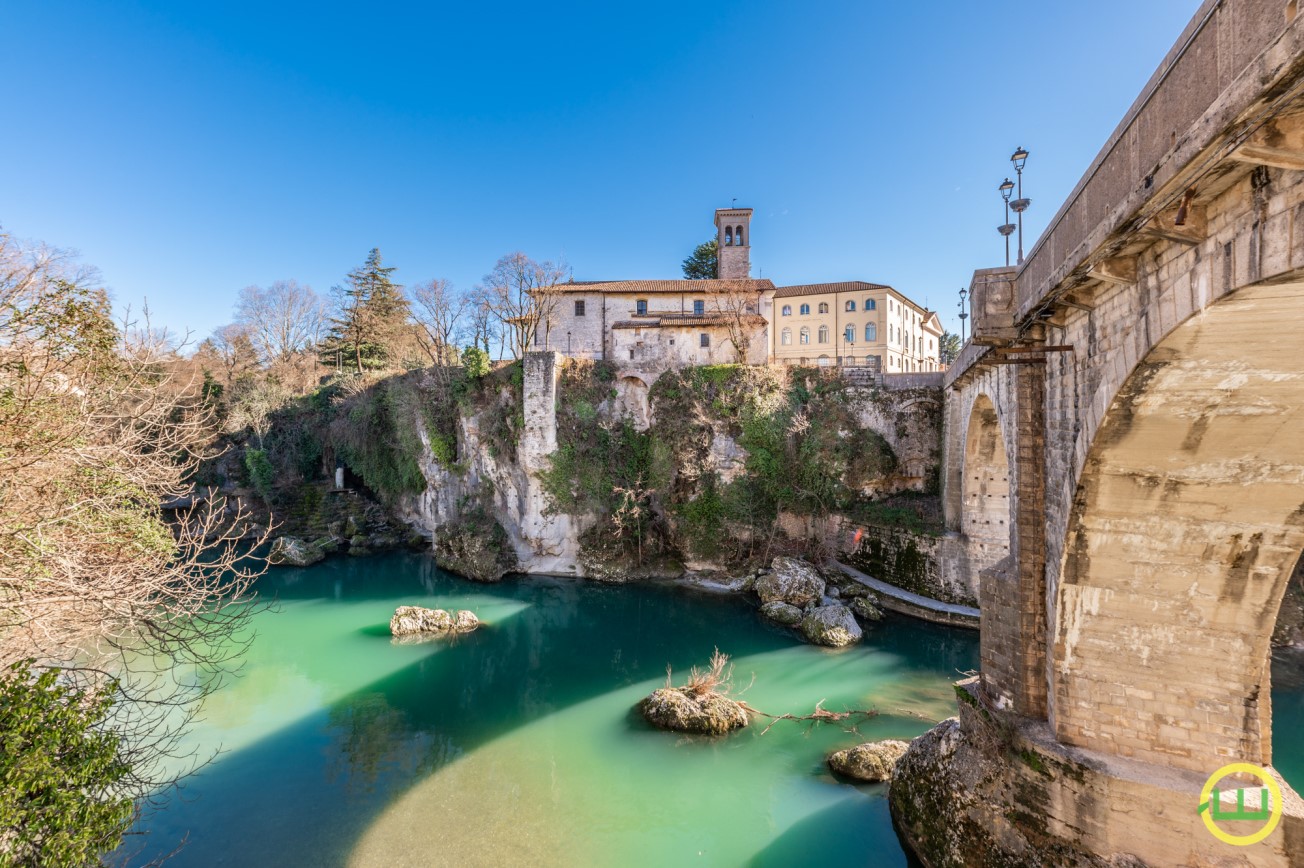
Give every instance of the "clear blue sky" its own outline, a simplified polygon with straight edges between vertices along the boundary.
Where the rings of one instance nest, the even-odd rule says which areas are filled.
[[[1194,0],[1100,0],[1090,3],[999,3],[752,2],[357,4],[18,1],[4,4],[4,126],[0,141],[0,224],[15,235],[75,248],[100,269],[120,305],[148,298],[157,322],[203,335],[226,321],[239,288],[291,277],[325,292],[377,245],[404,284],[442,276],[467,289],[507,251],[568,260],[578,280],[679,276],[679,261],[713,233],[712,210],[732,201],[753,207],[753,273],[783,284],[857,278],[888,283],[937,309],[956,331],[956,294],[975,268],[1002,264],[1000,184],[1015,146],[1026,146],[1027,248],[1066,196],[1199,4]]]

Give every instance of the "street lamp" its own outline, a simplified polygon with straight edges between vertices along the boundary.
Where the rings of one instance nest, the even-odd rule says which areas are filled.
[[[962,332],[962,344],[966,339],[965,324],[968,314],[965,303],[968,294],[966,289],[962,287],[960,291],[959,310],[959,319],[961,320]]]
[[[1016,172],[1018,197],[1009,206],[1016,212],[1018,224],[1018,264],[1022,264],[1024,260],[1022,230],[1022,215],[1030,203],[1030,199],[1024,198],[1022,194],[1021,181],[1022,171],[1029,155],[1028,151],[1020,147],[1010,156]]]
[[[1005,221],[997,230],[1005,238],[1005,264],[1008,268],[1010,262],[1009,236],[1015,231],[1015,225],[1009,222],[1010,205],[1011,195],[1015,185],[1007,177],[998,188],[1005,203]]]

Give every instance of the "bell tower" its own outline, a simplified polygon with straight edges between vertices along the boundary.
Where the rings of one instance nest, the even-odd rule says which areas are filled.
[[[717,228],[717,253],[718,261],[717,278],[722,279],[748,279],[750,275],[750,220],[753,212],[751,208],[729,208],[715,210],[715,224]]]

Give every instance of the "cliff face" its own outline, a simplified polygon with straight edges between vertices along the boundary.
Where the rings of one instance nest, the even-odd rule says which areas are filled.
[[[537,474],[548,467],[549,456],[556,451],[556,357],[552,354],[538,354],[528,357],[524,365],[524,432],[514,450],[502,450],[485,433],[504,412],[516,412],[516,396],[505,388],[488,409],[456,417],[456,454],[462,459],[450,467],[435,456],[427,430],[416,421],[422,448],[417,460],[427,484],[423,492],[401,496],[396,506],[401,517],[431,536],[437,550],[442,529],[461,524],[472,512],[482,519],[495,518],[507,535],[519,572],[584,575],[579,564],[579,536],[589,523],[584,516],[552,511]]]
[[[811,535],[775,534],[774,527],[793,528],[779,516],[820,514],[935,485],[939,438],[939,395],[925,388],[898,394],[844,384],[834,374],[726,366],[670,372],[648,386],[640,374],[623,374],[613,366],[568,360],[550,352],[527,355],[519,371],[519,392],[504,385],[487,403],[461,407],[454,421],[455,453],[433,440],[420,413],[414,419],[421,445],[418,461],[425,490],[400,496],[395,505],[400,516],[431,536],[438,553],[450,534],[474,533],[477,525],[499,523],[520,571],[588,576],[608,580],[679,575],[685,569],[724,569],[775,553],[825,543]]]

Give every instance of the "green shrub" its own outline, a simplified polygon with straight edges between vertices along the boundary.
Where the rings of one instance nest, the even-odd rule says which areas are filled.
[[[262,449],[246,448],[245,453],[245,466],[249,475],[250,482],[263,500],[268,501],[272,500],[273,486],[275,479],[275,471],[266,451]]]
[[[490,372],[491,368],[489,356],[485,351],[477,347],[472,346],[465,349],[461,355],[462,365],[466,372],[467,376],[473,379],[480,379]]]
[[[0,682],[0,863],[4,865],[100,865],[100,855],[117,848],[135,815],[133,802],[120,789],[131,770],[119,751],[120,738],[104,727],[113,703],[113,685],[97,691],[83,691],[60,683],[57,670],[47,669],[34,676],[32,659],[13,664]]]

